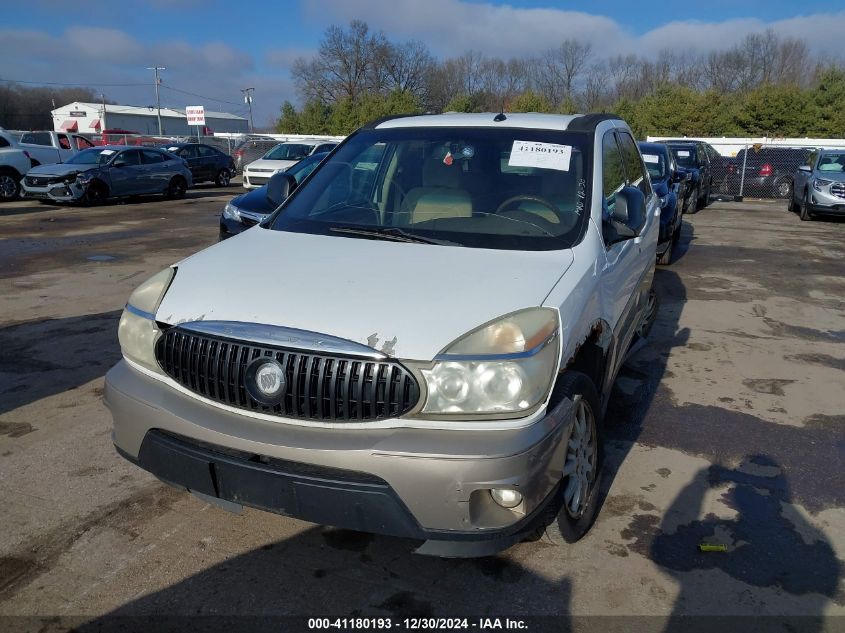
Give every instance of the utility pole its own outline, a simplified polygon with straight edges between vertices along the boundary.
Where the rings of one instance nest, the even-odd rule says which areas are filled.
[[[104,93],[101,93],[102,107],[102,113],[100,121],[101,125],[101,130],[107,129],[106,122],[106,108],[105,97]]]
[[[244,93],[244,101],[248,104],[249,110],[250,133],[254,132],[253,118],[252,109],[252,103],[253,99],[252,94],[255,88],[249,87],[250,88],[241,89],[241,92]]]
[[[159,90],[160,79],[159,78],[159,71],[163,71],[167,68],[155,66],[157,67],[147,67],[147,70],[154,70],[155,76],[155,87],[157,110],[158,127],[158,131],[159,137],[163,135],[161,119],[160,105]]]

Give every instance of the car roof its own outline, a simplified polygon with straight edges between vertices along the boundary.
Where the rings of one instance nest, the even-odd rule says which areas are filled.
[[[646,150],[655,152],[662,153],[668,152],[668,147],[664,143],[652,142],[647,142],[641,141],[637,143],[641,150]]]
[[[422,127],[472,127],[509,128],[589,131],[594,130],[597,124],[605,120],[616,120],[622,122],[618,116],[607,114],[592,114],[588,115],[578,114],[568,115],[536,113],[497,113],[493,112],[477,113],[463,113],[450,112],[436,115],[403,115],[377,120],[364,127],[368,129],[388,129]]]

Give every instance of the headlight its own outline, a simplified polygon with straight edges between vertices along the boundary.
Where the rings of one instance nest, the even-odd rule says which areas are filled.
[[[230,202],[225,205],[223,212],[223,217],[232,220],[237,221],[241,221],[240,211],[237,207]]]
[[[435,359],[433,366],[419,368],[427,386],[427,398],[420,414],[468,416],[493,415],[528,412],[543,402],[548,395],[559,360],[558,334],[559,330],[557,312],[547,308],[535,308],[507,315],[457,340]]]
[[[833,181],[829,180],[815,178],[813,181],[813,188],[820,191],[825,187],[831,185]]]
[[[118,336],[122,354],[127,358],[149,369],[162,373],[155,358],[155,343],[160,333],[155,320],[155,313],[176,272],[175,268],[169,268],[158,273],[139,286],[131,295],[122,314],[119,325]]]

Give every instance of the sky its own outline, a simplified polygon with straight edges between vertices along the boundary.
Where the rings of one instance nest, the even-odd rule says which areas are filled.
[[[81,4],[58,0],[4,0],[0,36],[0,80],[88,85],[118,103],[146,106],[155,102],[151,66],[163,66],[161,98],[163,106],[205,105],[205,109],[247,114],[240,88],[254,87],[255,126],[266,125],[277,116],[283,100],[299,101],[289,73],[295,58],[314,55],[326,27],[359,18],[394,41],[423,40],[437,57],[459,56],[468,49],[499,57],[539,53],[571,37],[590,42],[597,57],[629,52],[651,57],[662,49],[706,51],[730,46],[749,34],[771,27],[779,34],[804,38],[817,54],[842,55],[841,33],[845,33],[845,4],[835,0],[709,0],[705,3],[656,0],[576,0],[555,2],[538,0],[275,0],[88,0]]]

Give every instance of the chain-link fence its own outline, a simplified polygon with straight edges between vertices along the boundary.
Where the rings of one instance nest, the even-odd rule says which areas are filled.
[[[783,144],[746,143],[740,146],[714,143],[709,144],[718,154],[712,157],[710,164],[712,184],[712,195],[734,199],[747,197],[760,198],[785,199],[791,195],[793,176],[800,166],[807,164],[807,159],[816,146],[800,144]]]

